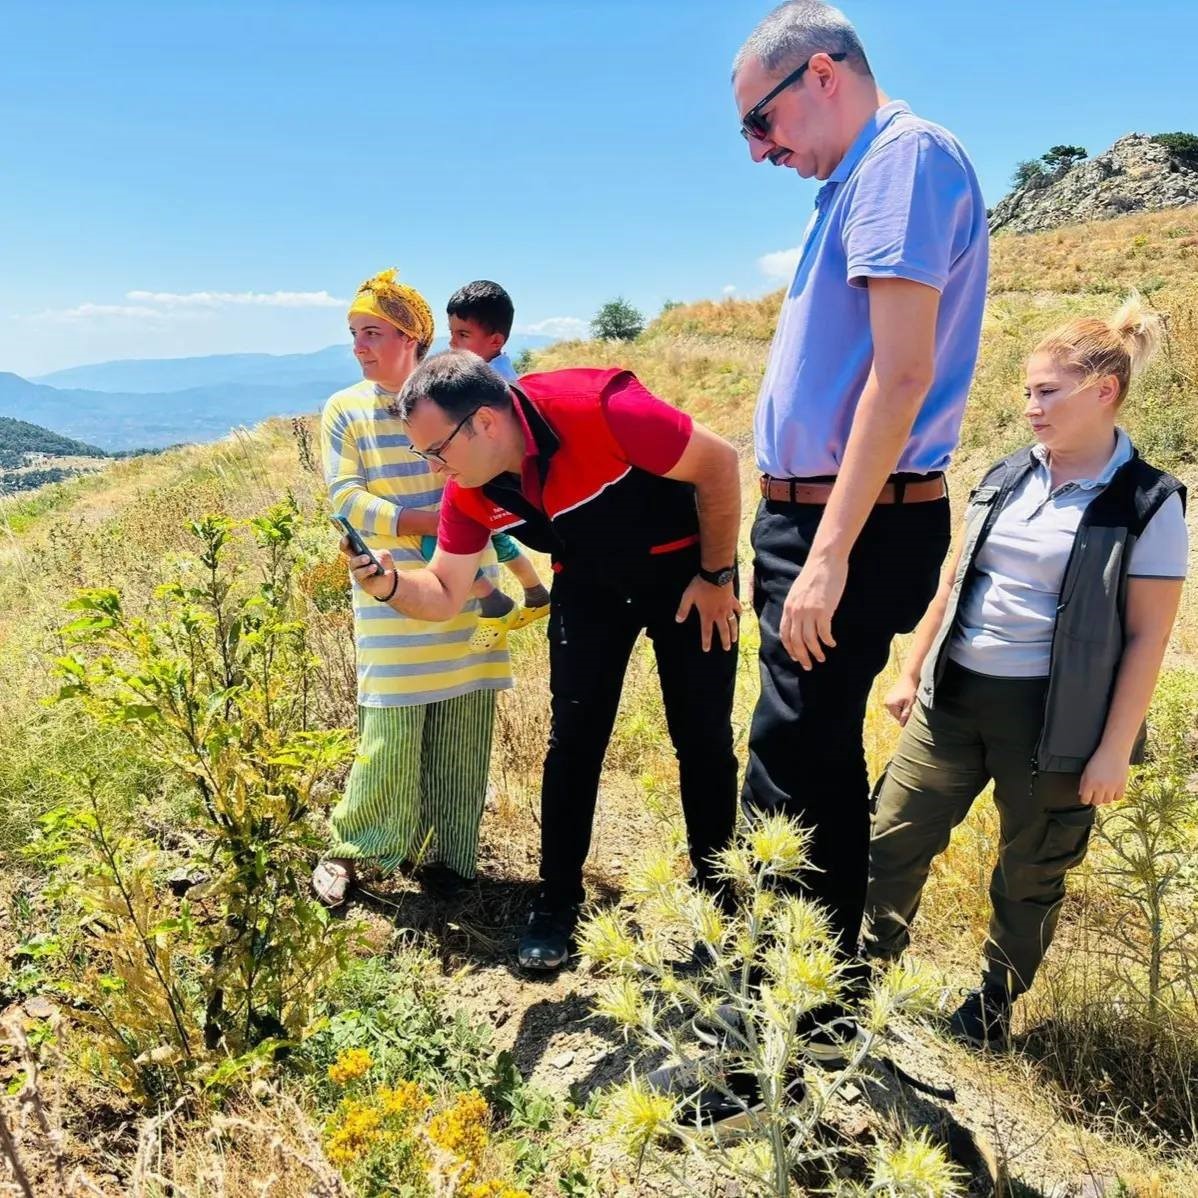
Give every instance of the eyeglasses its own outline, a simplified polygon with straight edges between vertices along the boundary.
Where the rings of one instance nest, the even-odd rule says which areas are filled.
[[[410,447],[413,453],[427,461],[436,461],[444,465],[448,465],[444,456],[446,449],[467,422],[481,409],[482,404],[468,413],[461,419],[448,436],[444,438],[435,449],[423,450],[418,449],[414,446]]]
[[[747,139],[766,140],[769,135],[770,125],[769,118],[761,110],[779,95],[783,91],[798,81],[810,66],[811,58],[785,78],[762,99],[746,112],[741,120],[740,129],[741,135]],[[847,57],[847,53],[841,52],[827,55],[833,62],[841,62]]]

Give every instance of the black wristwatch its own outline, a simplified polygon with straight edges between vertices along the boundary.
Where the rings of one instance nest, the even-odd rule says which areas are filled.
[[[698,576],[706,582],[712,585],[721,587],[730,584],[733,580],[735,572],[735,564],[721,569],[712,571],[699,567]]]

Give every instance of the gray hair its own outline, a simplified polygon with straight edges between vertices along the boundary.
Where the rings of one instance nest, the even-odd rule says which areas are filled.
[[[770,75],[782,75],[798,67],[818,52],[846,54],[845,62],[860,74],[873,75],[860,40],[853,26],[840,10],[819,0],[790,0],[772,10],[756,27],[737,53],[733,65],[733,79],[750,60],[757,60]]]

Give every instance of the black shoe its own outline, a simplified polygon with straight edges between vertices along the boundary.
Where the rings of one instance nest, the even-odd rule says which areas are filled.
[[[471,881],[443,863],[436,863],[422,867],[418,875],[421,886],[436,898],[445,900],[457,897],[471,885]]]
[[[810,1012],[799,1021],[798,1032],[806,1041],[806,1055],[823,1068],[833,1069],[843,1067],[855,1052],[859,1043],[864,1037],[855,1019],[843,1003],[827,1003]]]
[[[676,975],[682,977],[688,977],[700,975],[715,964],[715,954],[704,942],[696,942],[693,946],[691,953],[686,959],[670,962],[670,969]]]
[[[675,1121],[705,1132],[742,1130],[751,1126],[754,1117],[764,1109],[757,1080],[752,1074],[737,1072],[722,1074],[720,1086],[709,1080],[718,1069],[718,1063],[710,1058],[702,1069],[697,1065],[678,1064],[661,1068],[647,1075],[645,1080],[648,1087],[675,1099],[679,1104],[674,1116]],[[795,1106],[807,1101],[807,1089],[801,1078],[796,1078],[787,1086],[787,1101]]]
[[[1009,1040],[1012,1000],[1008,992],[1001,988],[983,986],[969,994],[949,1019],[948,1030],[951,1036],[974,1047],[986,1050],[1001,1051],[1007,1048]]]
[[[530,914],[527,927],[519,943],[517,956],[519,965],[524,969],[540,972],[553,972],[559,969],[568,961],[573,934],[578,920],[580,906],[574,905],[553,910],[534,908]]]
[[[826,1004],[800,1019],[797,1030],[806,1042],[805,1054],[819,1065],[830,1068],[839,1067],[847,1063],[862,1035],[856,1023],[839,1004]],[[711,1017],[697,1016],[691,1021],[695,1037],[704,1044],[721,1049],[737,1046],[744,1034],[744,1022],[740,1011],[732,1004],[721,1004]]]
[[[734,1004],[726,1003],[718,1006],[712,1016],[696,1015],[692,1021],[692,1030],[697,1040],[704,1044],[717,1049],[729,1047],[734,1037],[743,1037],[744,1025],[742,1014]]]

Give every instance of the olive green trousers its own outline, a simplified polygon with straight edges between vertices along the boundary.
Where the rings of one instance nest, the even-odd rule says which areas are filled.
[[[990,885],[992,915],[984,951],[983,982],[1017,996],[1029,987],[1053,937],[1064,897],[1066,873],[1086,855],[1095,810],[1078,802],[1080,775],[1034,772],[1033,757],[1042,727],[1047,679],[996,678],[973,673],[950,662],[930,710],[917,702],[878,788],[872,827],[864,950],[872,958],[895,958],[906,948],[932,860],[947,847],[952,830],[964,819],[976,797],[992,782],[1000,823],[1000,843]]]

